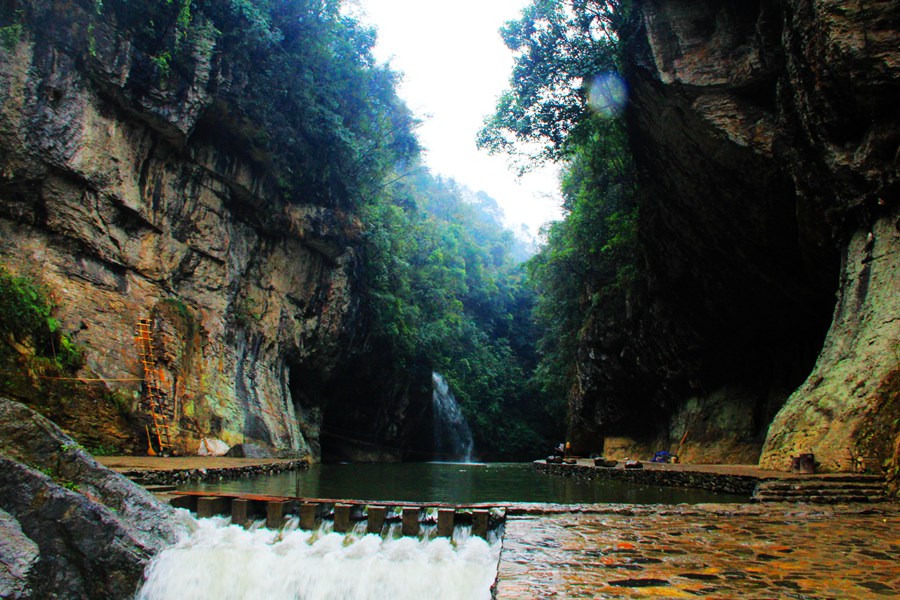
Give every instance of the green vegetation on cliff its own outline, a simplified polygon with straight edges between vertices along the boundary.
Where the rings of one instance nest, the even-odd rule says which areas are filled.
[[[55,305],[47,290],[25,277],[14,276],[0,264],[0,350],[0,360],[7,369],[18,359],[46,361],[57,370],[71,372],[81,367],[83,363],[82,350],[60,331],[60,322],[53,316]]]
[[[375,31],[342,12],[340,0],[160,0],[135,3],[125,0],[95,0],[94,20],[98,23],[114,18],[118,27],[135,33],[135,43],[146,55],[146,87],[173,85],[189,79],[200,63],[216,62],[220,74],[210,120],[217,123],[210,135],[235,134],[247,153],[267,168],[287,195],[300,201],[352,206],[378,192],[385,176],[399,163],[415,157],[419,147],[414,135],[415,119],[396,93],[398,75],[385,65],[378,64],[371,53],[376,39]],[[92,22],[87,44],[94,48],[98,29]]]
[[[27,277],[13,275],[0,264],[0,395],[18,400],[38,409],[54,421],[66,424],[69,431],[94,453],[120,452],[129,442],[114,430],[126,427],[128,399],[101,386],[92,385],[95,375],[85,368],[84,350],[62,331],[61,324],[55,317],[57,305],[51,293],[42,285]]]

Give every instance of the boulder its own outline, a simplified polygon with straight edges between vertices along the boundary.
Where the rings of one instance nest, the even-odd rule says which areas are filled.
[[[180,529],[174,509],[160,503],[148,492],[120,475],[103,467],[53,423],[21,404],[0,397],[0,531],[4,531],[0,545],[0,593],[1,597],[68,598],[110,598],[131,596],[137,588],[144,569],[151,557],[175,541]]]
[[[230,448],[224,455],[228,457],[241,458],[255,458],[264,459],[273,458],[272,452],[265,448],[252,444],[245,443],[241,444],[238,444]]]
[[[204,438],[200,441],[197,454],[200,456],[223,456],[228,452],[229,448],[228,444],[219,439],[213,438]]]
[[[27,578],[34,564],[38,560],[39,553],[37,545],[23,533],[20,525],[16,519],[4,511],[0,509],[0,597],[12,599],[26,598],[28,589]]]

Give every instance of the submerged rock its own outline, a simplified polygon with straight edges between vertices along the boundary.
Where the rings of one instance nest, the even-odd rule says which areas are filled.
[[[3,533],[0,549],[0,594],[4,597],[110,598],[130,596],[136,589],[146,565],[151,557],[175,541],[178,529],[174,509],[160,503],[144,489],[98,463],[50,421],[21,404],[0,397],[0,529]]]

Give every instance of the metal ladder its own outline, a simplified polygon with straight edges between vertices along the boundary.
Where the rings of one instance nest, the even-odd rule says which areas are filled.
[[[167,393],[160,388],[160,382],[163,378],[162,372],[157,366],[153,350],[152,327],[152,320],[148,318],[140,318],[135,329],[135,339],[143,367],[146,392],[146,406],[151,418],[160,454],[170,454],[172,450],[170,427],[169,421],[174,415],[173,407],[169,405]],[[149,449],[152,450],[152,442]]]

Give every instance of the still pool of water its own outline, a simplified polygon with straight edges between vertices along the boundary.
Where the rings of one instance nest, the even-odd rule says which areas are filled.
[[[492,502],[580,503],[630,503],[663,504],[721,502],[746,502],[749,498],[739,495],[717,494],[709,491],[596,480],[588,481],[539,473],[529,463],[379,463],[375,464],[316,464],[305,470],[264,477],[208,483],[194,483],[178,488],[185,491],[234,492],[330,499],[350,499],[368,501],[402,501],[443,502],[457,504]]]

